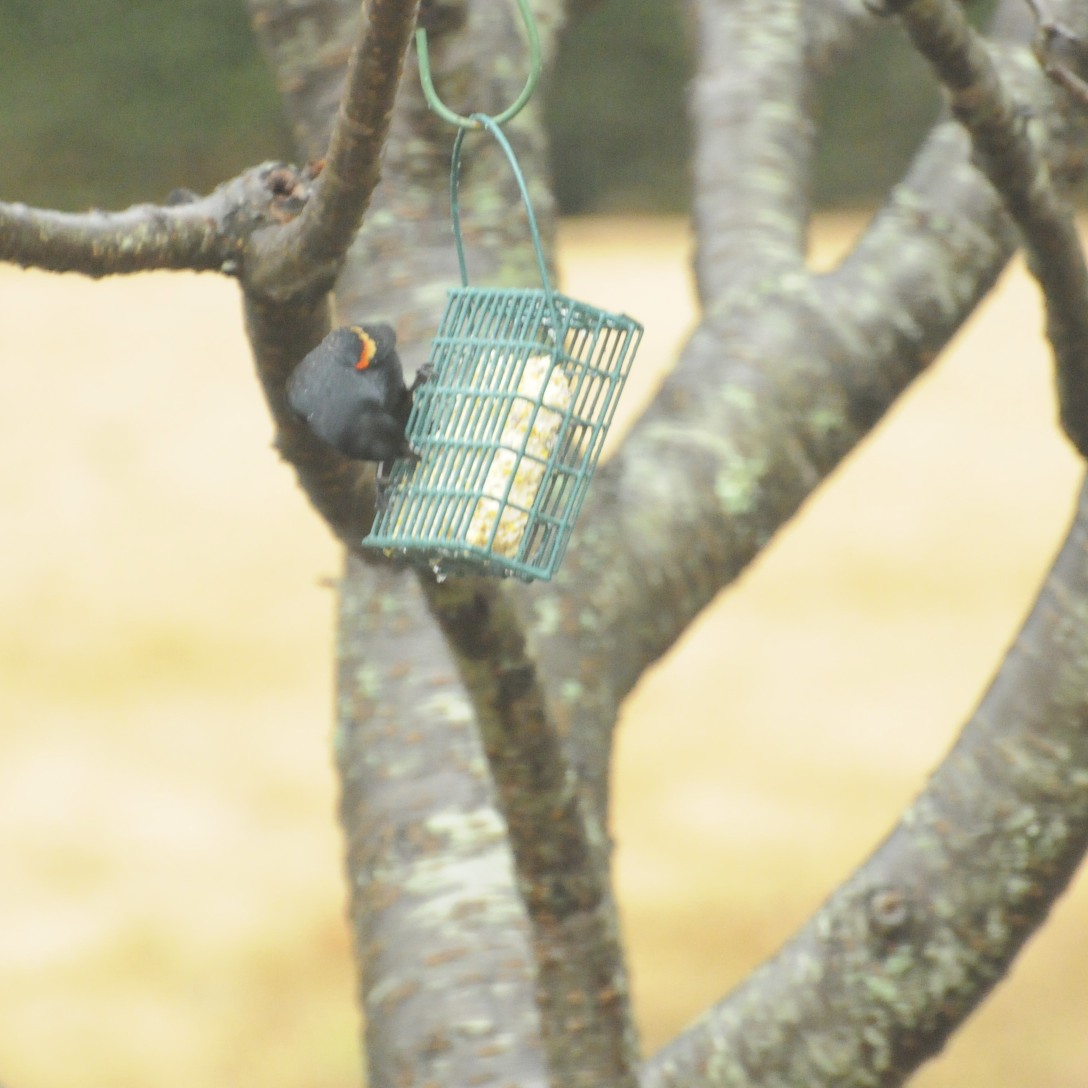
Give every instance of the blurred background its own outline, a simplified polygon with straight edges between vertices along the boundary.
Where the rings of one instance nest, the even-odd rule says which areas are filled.
[[[59,208],[110,207],[147,200],[181,186],[203,192],[255,160],[293,157],[273,82],[252,40],[243,3],[214,0],[101,0],[80,6],[64,0],[0,0],[0,196]],[[553,178],[561,210],[565,213],[684,213],[689,200],[686,86],[694,62],[679,0],[600,0],[567,36],[543,90],[553,153]],[[817,206],[859,206],[874,202],[902,171],[917,140],[938,112],[939,94],[924,65],[890,22],[819,90],[820,138],[812,193]],[[975,21],[986,18],[995,0],[970,4]]]
[[[357,1026],[330,758],[334,546],[270,447],[271,429],[251,374],[234,285],[211,277],[158,274],[100,282],[0,268],[0,1049],[0,1078],[7,1088],[171,1088],[195,1084],[347,1086],[358,1083]],[[1065,530],[1080,469],[1057,429],[1036,290],[1017,265],[944,357],[746,574],[645,678],[624,709],[616,783],[617,870],[644,1044],[653,1050],[778,946],[881,838],[953,740],[1012,637]],[[0,0],[0,198],[75,209],[159,198],[179,184],[203,191],[248,163],[290,153],[274,93],[238,3]],[[696,316],[690,283],[684,83],[691,65],[675,2],[605,0],[566,42],[546,97],[561,208],[560,267],[569,293],[640,317],[648,330],[614,438],[652,394]],[[1088,1065],[1088,944],[1083,937],[1088,891],[1081,879],[997,991],[916,1085],[1083,1086]],[[892,27],[824,92],[812,261],[825,266],[842,253],[936,111],[938,97]]]

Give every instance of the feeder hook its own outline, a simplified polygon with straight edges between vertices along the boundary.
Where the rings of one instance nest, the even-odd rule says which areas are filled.
[[[474,117],[460,115],[450,109],[439,99],[431,74],[426,30],[420,26],[415,33],[420,78],[426,100],[431,109],[449,123],[464,129],[479,129],[482,123]],[[530,71],[523,89],[513,104],[492,119],[496,124],[501,125],[515,116],[525,105],[531,96],[540,77],[542,64],[539,36],[529,5],[529,0],[516,0],[525,25],[530,53]]]

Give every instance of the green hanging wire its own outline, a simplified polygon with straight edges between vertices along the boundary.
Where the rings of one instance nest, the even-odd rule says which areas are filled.
[[[499,126],[499,120],[484,114],[473,114],[469,119],[474,127],[488,130],[499,145],[507,159],[522,199],[544,291],[550,300],[554,293],[547,270],[541,238],[526,183],[512,148]],[[451,216],[462,286],[468,286],[469,282],[461,226],[459,199],[459,184],[461,168],[462,148],[467,127],[461,127],[455,138],[451,162],[451,179],[450,184]]]
[[[477,112],[461,117],[438,99],[431,76],[425,29],[416,32],[421,82],[429,107],[457,129],[451,161],[450,207],[461,285],[449,290],[445,310],[430,346],[431,379],[419,388],[404,433],[420,457],[394,461],[385,500],[362,546],[429,567],[440,580],[450,573],[488,574],[530,580],[552,578],[562,559],[642,332],[642,326],[625,315],[608,313],[554,292],[526,182],[501,125],[522,110],[541,76],[541,51],[528,0],[516,0],[526,27],[531,60],[531,72],[517,100],[496,117]],[[462,152],[469,129],[488,131],[505,155],[521,196],[541,280],[541,288],[482,288],[469,285],[459,203]]]
[[[516,0],[525,25],[530,53],[530,71],[523,89],[513,104],[492,119],[496,124],[501,125],[519,113],[531,96],[538,82],[542,70],[541,50],[538,32],[529,5],[529,0]],[[450,110],[438,97],[431,74],[426,30],[420,26],[416,31],[416,42],[420,78],[426,100],[431,109],[449,123],[464,129],[480,128],[481,124],[476,115],[467,117]]]

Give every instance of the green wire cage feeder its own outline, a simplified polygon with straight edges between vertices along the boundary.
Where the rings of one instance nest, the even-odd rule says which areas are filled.
[[[469,286],[458,204],[461,151],[466,128],[458,129],[451,165],[451,212],[462,286],[451,289],[431,350],[432,377],[418,388],[406,431],[421,460],[395,462],[382,508],[363,546],[429,566],[437,573],[488,573],[528,580],[552,578],[561,561],[643,331],[630,317],[605,312],[552,290],[528,193],[515,156],[494,118],[475,113],[471,120],[492,133],[507,157],[522,195],[543,287],[535,289],[485,289]]]

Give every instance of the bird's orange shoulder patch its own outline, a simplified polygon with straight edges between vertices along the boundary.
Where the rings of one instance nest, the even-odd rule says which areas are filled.
[[[360,341],[360,355],[354,367],[359,370],[366,370],[373,362],[377,352],[377,347],[372,337],[361,326],[351,326],[351,330],[356,334]]]

